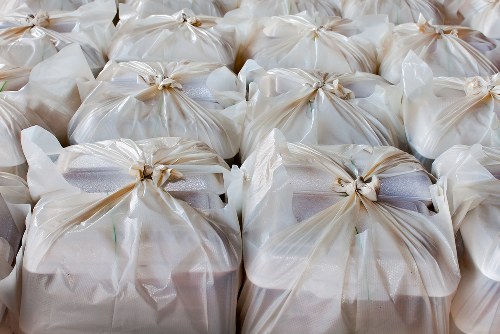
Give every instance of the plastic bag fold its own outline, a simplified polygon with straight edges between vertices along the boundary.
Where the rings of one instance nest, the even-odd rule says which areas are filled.
[[[464,19],[463,24],[481,32],[490,38],[496,39],[500,39],[500,23],[498,19],[500,15],[500,2],[489,0],[470,0],[466,1],[463,1],[459,9],[460,14],[463,15]]]
[[[84,5],[94,2],[104,2],[108,0],[4,0],[0,5],[0,11],[15,9],[25,5],[32,9],[40,10],[38,9],[57,11],[70,11],[75,10]]]
[[[238,8],[232,11],[227,15],[230,17],[238,17],[242,19],[261,17],[281,16],[286,15],[294,15],[305,11],[312,15],[329,16],[340,16],[340,5],[339,0],[257,0],[242,0]]]
[[[238,7],[239,0],[162,0],[128,0],[122,1],[135,9],[140,17],[144,18],[151,15],[172,15],[183,9],[188,8],[198,15],[204,15],[222,17],[229,11]]]

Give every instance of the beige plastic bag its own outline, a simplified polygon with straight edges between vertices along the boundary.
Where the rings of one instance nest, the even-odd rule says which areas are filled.
[[[442,153],[454,145],[472,145],[478,143],[489,146],[500,146],[500,132],[498,127],[500,106],[500,73],[487,77],[477,77],[463,78],[443,77],[433,78],[435,74],[430,67],[411,52],[406,59],[403,65],[403,82],[405,99],[403,107],[404,121],[409,144],[414,155],[427,167]]]
[[[240,154],[244,160],[274,128],[281,129],[288,141],[309,144],[333,145],[338,144],[364,144],[376,146],[386,145],[406,148],[406,140],[400,110],[402,94],[400,89],[388,83],[381,77],[366,73],[344,74],[340,75],[295,69],[276,69],[265,71],[253,62],[249,61],[242,72],[251,80],[249,98],[249,110],[246,118]]]
[[[374,147],[350,145],[330,146],[307,146],[300,144],[288,144],[275,131],[243,165],[243,226],[244,260],[247,278],[239,302],[239,308],[243,333],[447,333],[451,299],[460,279],[451,220],[445,197],[440,187],[432,184],[422,166],[410,155],[391,147]]]
[[[128,138],[134,140],[138,140],[166,136],[176,136],[204,141],[225,159],[233,158],[238,153],[242,126],[247,104],[245,98],[245,87],[235,74],[225,67],[217,64],[186,62],[165,63],[126,62],[120,63],[110,62],[95,81],[81,86],[82,96],[86,96],[82,90],[91,90],[69,124],[69,138],[71,143],[93,142],[110,139]]]
[[[114,0],[107,0],[94,2],[84,5],[73,11],[48,11],[44,9],[31,8],[25,5],[14,10],[0,12],[0,62],[21,67],[32,67],[47,58],[55,54],[68,45],[74,43],[80,44],[91,69],[96,76],[106,63],[106,52],[115,30],[112,21],[116,13],[116,8]]]
[[[393,36],[383,52],[379,70],[379,74],[392,83],[399,83],[401,78],[402,62],[411,50],[430,66],[435,76],[462,77],[493,75],[497,73],[500,62],[500,47],[497,41],[489,39],[480,32],[465,27],[453,26],[433,25],[420,15],[418,23],[402,24],[394,27]]]
[[[462,24],[469,26],[474,29],[480,31],[490,38],[500,39],[500,2],[495,0],[468,0],[463,2],[459,10],[462,15],[464,16],[465,20]]]
[[[136,10],[140,17],[144,18],[151,15],[171,15],[186,8],[192,10],[195,14],[213,16],[224,16],[225,13],[238,7],[239,0],[127,0],[121,2],[128,4]]]
[[[241,238],[238,220],[235,210],[221,201],[219,195],[225,193],[223,175],[229,171],[228,166],[216,153],[203,143],[176,138],[160,138],[136,142],[126,139],[71,146],[60,150],[56,163],[44,151],[57,151],[55,138],[38,126],[23,132],[23,148],[30,166],[28,180],[33,196],[40,199],[34,210],[27,237],[22,276],[23,292],[21,304],[20,327],[23,333],[96,333],[100,332],[171,333],[234,333],[236,326],[236,307],[241,259]]]
[[[441,155],[433,164],[433,172],[446,182],[455,231],[460,229],[464,250],[460,262],[462,278],[451,307],[451,320],[455,328],[454,334],[469,333],[500,333],[500,233],[500,149],[485,147],[476,144],[472,146],[455,146]]]

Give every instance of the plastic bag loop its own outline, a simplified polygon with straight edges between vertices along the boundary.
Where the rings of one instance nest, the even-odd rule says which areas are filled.
[[[49,16],[47,11],[45,10],[41,10],[36,14],[29,14],[25,19],[28,25],[32,27],[45,27],[49,26],[50,22]]]

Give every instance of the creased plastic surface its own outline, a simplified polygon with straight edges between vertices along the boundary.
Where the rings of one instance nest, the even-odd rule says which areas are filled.
[[[10,10],[18,8],[26,4],[30,8],[36,10],[43,9],[43,10],[66,11],[70,11],[75,10],[84,5],[89,3],[96,2],[104,2],[108,0],[3,0],[0,6],[0,10]]]
[[[125,62],[121,63],[110,62],[94,83],[89,83],[91,89],[69,125],[69,138],[71,143],[83,143],[110,139],[127,138],[138,140],[165,136],[189,138],[205,142],[226,159],[234,157],[238,152],[243,119],[246,111],[245,88],[242,82],[228,69],[220,65],[208,63],[193,63],[185,61],[168,63]]]
[[[152,15],[171,15],[183,9],[187,8],[191,10],[196,14],[200,15],[219,16],[224,16],[225,13],[238,7],[239,0],[125,0],[124,3],[128,4],[137,11],[138,15],[143,18]]]
[[[402,62],[411,50],[430,66],[435,76],[463,77],[492,75],[497,73],[500,62],[500,47],[497,41],[488,38],[480,32],[466,27],[435,25],[420,16],[417,23],[402,24],[394,27],[393,37],[387,44],[383,53],[379,70],[379,74],[391,82],[397,83],[401,80]]]
[[[404,210],[380,198],[379,186],[385,178],[400,175],[411,177],[425,172],[418,162],[408,154],[391,147],[374,148],[351,145],[310,147],[300,144],[289,144],[275,131],[243,165],[243,226],[244,258],[247,277],[239,303],[243,333],[344,333],[353,332],[376,333],[446,333],[448,329],[450,302],[459,280],[459,273],[451,220],[444,195],[440,186],[432,186],[429,191],[433,194],[434,207],[440,212]],[[299,223],[291,212],[295,193],[288,170],[297,167],[317,168],[331,176],[323,182],[330,187],[329,193],[340,198],[337,202]]]
[[[487,333],[491,334],[500,332],[500,301],[498,297],[500,293],[500,206],[499,202],[500,190],[500,150],[496,148],[490,148],[479,145],[471,146],[455,146],[441,155],[433,164],[433,172],[446,181],[455,231],[460,229],[465,249],[460,264],[462,279],[452,303],[452,320],[459,332],[468,333]]]
[[[239,8],[230,12],[229,16],[235,17],[239,17],[243,19],[247,19],[253,17],[265,17],[285,15],[291,15],[298,14],[306,10],[310,15],[331,16],[340,16],[340,5],[339,0],[241,0],[240,2]]]
[[[250,87],[249,111],[246,119],[241,148],[241,157],[246,158],[270,132],[274,128],[281,129],[288,141],[309,144],[331,145],[336,144],[363,144],[375,146],[393,146],[405,148],[406,141],[400,114],[401,90],[393,86],[380,77],[366,73],[345,74],[341,75],[296,69],[275,69],[267,71],[253,67],[251,62],[244,67],[249,67],[248,76],[253,82]]]
[[[500,39],[500,1],[492,0],[468,0],[463,2],[459,9],[460,13],[465,17],[463,24],[484,33],[488,37],[496,39]]]
[[[403,64],[403,82],[405,98],[403,109],[404,119],[408,140],[413,153],[427,166],[442,153],[454,145],[472,145],[477,143],[489,146],[496,146],[500,144],[500,134],[498,126],[498,113],[500,109],[500,73],[487,77],[477,77],[463,78],[443,77],[433,78],[434,74],[430,67],[414,54],[410,53]]]
[[[28,236],[23,267],[23,293],[21,307],[20,327],[24,333],[78,333],[101,332],[182,333],[233,333],[235,329],[235,313],[241,257],[241,240],[236,212],[229,206],[202,210],[193,208],[184,201],[175,198],[162,187],[194,174],[223,174],[229,170],[224,161],[203,143],[176,138],[161,138],[135,142],[126,139],[72,146],[61,150],[55,166],[30,137],[30,131],[24,131],[22,139],[28,162],[35,169],[28,175],[28,183],[35,189],[43,189],[45,184],[51,184],[51,193],[38,192],[41,197],[34,211]],[[132,182],[111,193],[87,193],[67,183],[62,176],[74,162],[85,156],[104,160],[134,177]],[[52,179],[35,177],[44,172],[53,175]]]

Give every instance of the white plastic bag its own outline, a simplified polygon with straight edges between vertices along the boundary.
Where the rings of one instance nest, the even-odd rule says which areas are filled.
[[[500,46],[495,40],[489,39],[480,32],[465,27],[434,25],[425,20],[423,16],[420,16],[418,23],[407,23],[394,27],[393,37],[385,49],[378,73],[391,82],[397,83],[401,80],[402,63],[409,51],[413,51],[430,66],[435,76],[465,77],[477,75],[481,76],[492,75],[498,72],[497,68],[500,64]]]
[[[53,55],[69,44],[76,43],[80,44],[92,71],[95,75],[102,69],[106,62],[106,52],[115,29],[112,22],[116,13],[115,0],[108,0],[90,3],[82,6],[74,11],[51,11],[35,9],[25,6],[19,7],[14,11],[0,12],[0,62],[23,67],[31,67]]]
[[[403,23],[417,22],[420,14],[436,23],[440,24],[444,23],[444,18],[443,9],[437,1],[433,0],[341,0],[342,17],[354,19],[364,15],[384,14],[389,16],[389,21],[397,25]]]
[[[337,17],[326,17],[310,16],[304,12],[296,15],[280,16],[260,19],[259,25],[249,37],[248,44],[241,47],[242,53],[237,58],[252,59],[267,69],[278,68],[300,68],[306,70],[318,70],[341,74],[359,71],[372,73],[376,71],[377,58],[374,44],[368,41],[370,35],[379,37],[387,32],[387,26],[381,17],[370,17],[354,21]]]
[[[241,261],[241,238],[236,211],[221,201],[219,195],[224,193],[223,174],[229,171],[228,166],[216,153],[203,143],[176,138],[160,138],[136,142],[126,139],[72,146],[60,150],[55,164],[44,151],[57,151],[54,138],[38,126],[23,132],[23,148],[30,166],[28,180],[33,196],[40,199],[34,210],[28,233],[23,268],[23,292],[21,304],[20,326],[23,333],[96,333],[100,332],[169,333],[234,333],[236,325],[236,301],[239,285],[239,268]],[[191,202],[201,198],[196,205]]]
[[[231,68],[234,64],[236,47],[234,38],[235,31],[233,27],[221,23],[220,18],[208,16],[196,16],[190,9],[185,9],[172,15],[156,15],[140,18],[137,13],[127,5],[120,4],[120,21],[109,52],[109,58],[118,61],[180,61],[184,60],[224,64]]]
[[[238,7],[239,0],[127,0],[122,2],[128,4],[137,11],[138,15],[143,18],[152,15],[171,15],[186,8],[190,9],[196,14],[200,15],[219,16],[224,16],[225,13]]]
[[[462,78],[444,77],[432,78],[435,74],[427,64],[413,54],[409,54],[403,65],[403,81],[405,100],[403,104],[404,122],[409,144],[413,154],[425,165],[430,168],[430,163],[446,150],[455,145],[472,145],[478,143],[489,146],[500,146],[500,136],[498,112],[500,111],[500,73],[487,77],[478,77]]]
[[[3,0],[0,4],[0,11],[11,10],[26,5],[32,9],[38,9],[58,11],[70,11],[78,9],[81,6],[93,2],[103,2],[107,0]]]
[[[77,87],[77,82],[89,81],[94,79],[79,45],[74,44],[62,49],[59,53],[35,66],[30,74],[29,83],[19,91],[12,92],[8,91],[0,93],[0,170],[22,176],[26,174],[26,162],[21,148],[20,139],[21,130],[34,125],[39,125],[55,134],[63,143],[67,144],[67,127],[71,118],[81,103]]]
[[[447,190],[455,229],[460,230],[465,249],[460,262],[462,278],[451,307],[452,322],[456,328],[456,333],[500,333],[500,233],[500,149],[484,147],[478,144],[471,146],[455,146],[441,155],[433,164],[433,172],[447,181]]]
[[[330,146],[307,146],[300,144],[288,144],[275,131],[243,165],[243,227],[244,261],[247,278],[239,302],[239,308],[243,333],[448,333],[449,307],[460,277],[450,216],[445,198],[440,187],[433,185],[421,165],[410,155],[391,147],[375,147],[350,145]],[[432,201],[438,213],[432,209]]]
[[[281,129],[288,141],[309,144],[331,145],[336,144],[363,144],[375,146],[385,145],[406,148],[406,140],[400,110],[402,94],[400,89],[388,83],[381,77],[366,73],[344,74],[340,75],[295,69],[274,69],[266,72],[250,61],[245,68],[252,67],[248,74],[255,82],[250,84],[249,103],[249,110],[246,118],[241,148],[241,155],[244,160],[274,128]]]
[[[29,68],[22,67],[5,64],[0,64],[0,92],[7,91],[15,91],[20,89],[28,82],[29,76],[31,69]]]
[[[340,16],[339,0],[241,0],[239,8],[229,13],[229,16],[237,16],[243,19],[254,17],[266,17],[298,14],[306,10],[310,15],[331,16]]]
[[[224,66],[208,63],[193,63],[184,61],[167,63],[126,62],[120,63],[110,62],[95,81],[80,88],[91,89],[69,125],[69,138],[71,143],[79,143],[92,142],[110,139],[127,138],[136,140],[167,136],[189,138],[205,142],[226,159],[234,157],[239,149],[242,123],[246,111],[245,86],[233,73]]]
[[[490,38],[500,39],[500,2],[495,0],[468,0],[463,2],[459,9],[460,13],[464,16],[465,20],[462,24],[469,26],[474,29],[480,31]]]

